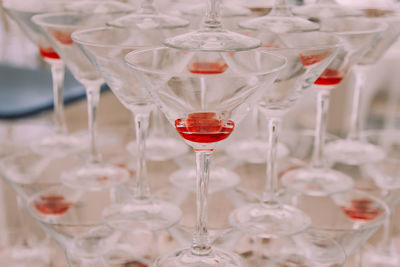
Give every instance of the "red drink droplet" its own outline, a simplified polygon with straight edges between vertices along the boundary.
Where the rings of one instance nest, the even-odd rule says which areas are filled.
[[[341,207],[345,214],[350,218],[354,220],[358,220],[367,221],[375,219],[378,215],[380,211],[380,208],[376,205],[374,201],[367,199],[354,199],[350,201],[350,206],[346,207],[343,206]]]
[[[224,63],[216,62],[193,62],[189,68],[189,70],[190,72],[196,74],[220,74],[224,72],[225,72],[228,67],[228,65]]]
[[[37,210],[43,214],[48,215],[59,215],[63,214],[68,211],[68,210],[72,204],[71,202],[66,202],[64,197],[60,195],[49,195],[47,196],[41,196],[40,199],[35,201],[34,204]]]
[[[46,48],[40,47],[39,48],[40,55],[44,58],[53,59],[60,59],[59,55],[55,52],[53,48],[49,47]]]
[[[331,69],[327,68],[320,76],[315,82],[316,85],[334,85],[338,84],[342,81],[343,77],[340,73],[339,70]]]
[[[319,54],[306,55],[300,54],[299,56],[301,61],[304,66],[309,66],[318,63],[322,61],[327,57],[329,56],[329,53],[327,52]]]
[[[217,118],[216,113],[210,112],[201,112],[197,113],[190,113],[186,119],[177,119],[175,122],[175,126],[179,134],[185,139],[192,142],[203,143],[208,143],[217,142],[226,139],[230,135],[234,128],[234,122],[230,120],[225,123],[224,121]]]
[[[73,41],[71,37],[71,33],[59,31],[54,31],[52,34],[55,39],[60,43],[64,45],[69,45],[73,44]]]

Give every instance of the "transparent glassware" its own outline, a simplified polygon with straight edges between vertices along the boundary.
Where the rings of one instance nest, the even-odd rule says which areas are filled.
[[[113,228],[129,232],[135,225],[142,225],[152,231],[162,230],[171,227],[180,221],[182,213],[177,206],[161,200],[155,199],[151,196],[147,174],[146,155],[146,138],[148,129],[150,112],[154,109],[154,104],[148,93],[142,86],[140,82],[125,63],[124,58],[127,52],[151,47],[161,43],[151,37],[159,35],[158,29],[144,31],[137,29],[105,27],[73,32],[72,37],[109,85],[113,92],[125,107],[131,111],[135,121],[137,154],[136,173],[136,183],[126,183],[125,190],[130,195],[127,203],[117,203],[105,208],[103,218],[106,224]]]
[[[277,146],[279,139],[280,126],[283,115],[291,109],[306,89],[310,87],[326,67],[334,58],[342,44],[339,38],[332,34],[319,32],[311,32],[276,34],[262,32],[264,39],[278,41],[274,36],[279,36],[279,44],[268,45],[271,48],[263,48],[268,51],[287,57],[288,63],[276,80],[272,89],[264,94],[259,102],[259,108],[267,124],[267,148],[266,152],[267,158],[265,187],[260,202],[246,205],[237,209],[231,213],[230,218],[231,224],[246,233],[266,238],[275,238],[292,235],[304,231],[310,226],[311,222],[308,216],[293,206],[281,203],[278,197]],[[263,44],[271,44],[264,40]]]
[[[327,67],[321,75],[315,82],[315,87],[317,90],[317,110],[315,135],[313,156],[307,168],[299,169],[287,173],[282,179],[283,183],[288,187],[292,189],[306,194],[317,195],[331,194],[348,190],[354,185],[352,178],[341,172],[326,167],[324,154],[326,125],[330,93],[343,79],[347,73],[362,57],[376,40],[384,28],[384,25],[373,21],[359,18],[328,18],[322,21],[321,30],[333,32],[342,38],[346,43],[332,63]]]
[[[99,257],[94,258],[84,259],[66,249],[65,252],[65,257],[69,266],[72,267],[108,267],[110,266],[103,257],[97,258]]]
[[[217,248],[212,248],[209,241],[207,222],[207,198],[211,156],[217,144],[229,136],[238,122],[248,110],[249,105],[266,92],[287,61],[279,56],[257,51],[235,52],[195,52],[166,48],[156,48],[154,49],[128,53],[126,57],[128,64],[135,72],[141,82],[149,92],[154,100],[181,136],[195,150],[197,174],[196,181],[196,204],[197,210],[195,231],[191,248],[180,250],[164,256],[155,261],[154,266],[245,266],[240,256],[234,253]],[[219,91],[213,90],[218,85]]]
[[[104,81],[100,75],[80,49],[78,45],[74,43],[71,37],[71,32],[81,29],[98,26],[102,26],[111,19],[125,14],[124,8],[121,9],[119,5],[117,10],[111,8],[107,2],[100,2],[96,6],[99,13],[75,12],[69,12],[38,15],[32,18],[36,24],[40,26],[43,32],[64,61],[76,79],[84,85],[87,93],[88,111],[88,125],[90,137],[90,154],[86,164],[71,169],[62,174],[60,178],[63,183],[69,186],[76,188],[96,190],[108,187],[113,187],[126,181],[129,177],[129,173],[123,169],[103,161],[99,149],[98,151],[96,124],[97,110],[100,98],[100,87]],[[99,5],[106,5],[106,10],[98,8]]]
[[[291,10],[287,4],[287,0],[276,0],[271,12],[264,16],[254,18],[240,22],[239,25],[242,28],[252,30],[261,30],[278,33],[317,31],[319,30],[319,24],[313,22],[301,17],[294,16]]]
[[[362,110],[362,95],[363,89],[367,84],[368,78],[365,72],[371,65],[377,62],[398,38],[400,31],[398,24],[400,20],[400,12],[395,10],[388,10],[370,9],[360,9],[365,12],[365,16],[377,23],[382,23],[386,24],[386,28],[381,33],[379,37],[371,46],[367,53],[359,61],[353,69],[355,80],[350,117],[350,126],[346,138],[327,145],[326,150],[327,155],[338,162],[351,165],[359,165],[381,160],[384,156],[384,151],[378,147],[368,143],[360,139],[360,132],[362,128],[362,118],[360,118]]]
[[[314,232],[326,237],[331,238],[338,242],[344,249],[348,257],[354,256],[358,250],[379,228],[387,219],[390,213],[388,206],[380,199],[368,193],[357,190],[351,190],[347,192],[335,194],[331,196],[314,196],[300,195],[296,197],[297,207],[311,216],[313,224],[311,228]],[[320,211],[318,213],[312,212],[316,210]]]
[[[382,192],[385,196],[385,201],[392,212],[390,218],[384,223],[383,228],[382,236],[376,245],[372,245],[366,246],[362,259],[362,266],[372,267],[375,266],[396,266],[400,264],[400,255],[397,250],[397,246],[394,238],[393,229],[395,224],[394,213],[398,204],[400,199],[400,195],[399,191],[400,187],[399,176],[400,165],[399,142],[400,132],[393,130],[370,130],[361,132],[362,139],[369,143],[383,148],[386,153],[386,157],[380,161],[366,164],[361,167],[363,173],[372,179],[376,185]]]
[[[40,224],[50,236],[62,246],[62,248],[67,249],[72,253],[84,261],[89,262],[95,259],[99,259],[114,247],[122,233],[116,231],[104,225],[101,219],[101,213],[105,205],[113,201],[112,196],[109,191],[83,191],[77,190],[58,184],[53,185],[37,192],[28,199],[26,204],[28,211]]]
[[[134,25],[139,28],[143,30],[152,29],[161,29],[165,30],[170,29],[184,28],[189,26],[189,21],[186,20],[177,16],[173,16],[159,12],[154,5],[154,0],[142,0],[140,4],[140,8],[135,12],[131,14],[110,21],[108,24],[115,27],[129,27]]]
[[[198,51],[211,51],[215,52],[234,51],[241,51],[256,48],[260,46],[260,40],[253,38],[234,32],[228,30],[223,27],[220,17],[220,1],[216,0],[207,0],[207,6],[205,16],[202,25],[200,29],[165,39],[164,44],[168,47],[187,50]]]
[[[52,46],[47,41],[37,26],[30,20],[34,15],[39,14],[53,12],[62,11],[65,5],[65,1],[40,1],[36,0],[22,1],[13,1],[2,1],[2,6],[6,13],[15,21],[30,40],[38,46],[39,52],[45,62],[49,64],[51,70],[53,95],[54,99],[54,132],[50,133],[46,136],[40,138],[32,143],[32,148],[40,153],[48,155],[61,156],[67,153],[73,153],[81,150],[84,145],[84,141],[75,136],[68,134],[64,111],[63,89],[64,77],[64,62],[54,50]]]

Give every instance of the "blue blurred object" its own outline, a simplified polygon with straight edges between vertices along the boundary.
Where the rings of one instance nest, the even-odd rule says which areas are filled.
[[[0,119],[13,119],[25,117],[53,109],[53,97],[51,76],[50,71],[24,68],[0,64]],[[64,86],[64,103],[67,104],[81,99],[85,99],[85,90],[83,86],[73,78],[73,76],[66,70]],[[102,92],[109,87],[102,85]]]

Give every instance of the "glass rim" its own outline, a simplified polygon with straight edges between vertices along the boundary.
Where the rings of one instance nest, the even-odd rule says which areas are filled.
[[[161,71],[153,70],[139,66],[129,60],[137,54],[141,54],[152,51],[162,50],[166,49],[176,51],[185,51],[188,53],[232,53],[231,51],[225,51],[221,52],[213,51],[198,51],[178,49],[162,46],[158,46],[148,49],[148,48],[135,51],[132,51],[125,55],[125,61],[128,65],[134,69],[139,71],[148,73],[165,74],[172,74],[166,71]],[[273,57],[282,61],[282,64],[279,66],[267,71],[252,72],[252,74],[256,76],[259,75],[263,75],[272,73],[280,71],[284,69],[287,64],[287,59],[284,57],[271,52],[254,49],[254,50],[237,51],[233,53],[249,52],[268,54]]]
[[[327,18],[327,20],[336,21],[355,21],[358,23],[369,23],[373,25],[375,24],[375,27],[363,30],[357,30],[352,31],[350,30],[346,31],[326,30],[328,31],[321,30],[321,32],[333,33],[339,35],[339,36],[343,35],[344,36],[353,35],[370,34],[383,32],[388,28],[388,24],[384,22],[377,21],[371,18],[361,17],[333,17],[331,18]]]
[[[139,29],[125,28],[116,27],[108,26],[100,26],[102,27],[97,27],[93,28],[77,30],[72,33],[70,37],[74,40],[73,41],[79,44],[91,46],[96,47],[113,48],[126,48],[136,49],[156,47],[160,46],[158,45],[132,45],[120,44],[116,43],[112,44],[107,41],[107,43],[103,42],[99,42],[86,40],[81,36],[83,35],[102,31],[106,32],[110,30],[113,31],[113,30],[120,31],[140,31]],[[158,29],[153,29],[156,30]]]

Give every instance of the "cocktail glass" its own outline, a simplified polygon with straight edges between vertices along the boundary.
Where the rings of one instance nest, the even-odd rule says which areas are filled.
[[[291,235],[302,232],[310,226],[311,222],[308,216],[291,205],[285,205],[278,200],[278,187],[277,164],[276,158],[280,124],[283,115],[290,110],[305,90],[309,88],[336,55],[342,44],[339,38],[332,34],[319,32],[303,32],[301,33],[293,33],[279,34],[280,48],[270,48],[265,50],[285,56],[288,60],[288,64],[276,80],[272,89],[263,95],[259,104],[261,111],[267,121],[268,129],[266,182],[261,202],[243,206],[232,212],[230,216],[230,221],[232,225],[249,234],[267,238],[274,238]],[[274,32],[269,36],[278,36]]]
[[[136,139],[138,151],[136,169],[136,184],[125,186],[130,196],[129,202],[116,204],[106,208],[103,213],[103,217],[106,224],[113,228],[128,231],[138,224],[146,226],[151,231],[166,229],[178,223],[182,216],[180,209],[174,205],[160,200],[153,199],[150,194],[150,189],[147,176],[146,159],[146,139],[150,113],[154,107],[153,101],[124,61],[124,57],[129,51],[147,48],[161,43],[153,38],[161,31],[157,29],[145,31],[133,28],[102,27],[74,32],[72,37],[104,78],[122,104],[131,111],[135,119]]]
[[[195,150],[197,171],[196,193],[197,220],[191,248],[187,248],[162,257],[155,262],[154,266],[240,266],[245,266],[240,256],[230,252],[215,248],[211,248],[208,238],[207,215],[207,193],[210,170],[210,159],[217,143],[229,137],[235,126],[248,110],[251,104],[257,101],[277,76],[280,70],[284,67],[286,60],[282,57],[259,51],[227,52],[197,52],[165,48],[154,48],[156,49],[128,53],[126,60],[156,103],[164,113],[168,119],[185,141]]]
[[[377,39],[379,35],[384,29],[384,25],[380,23],[360,18],[327,18],[322,21],[321,30],[333,32],[341,37],[346,43],[344,47],[340,50],[339,54],[315,82],[317,93],[317,116],[315,132],[314,149],[313,155],[309,167],[299,169],[286,173],[281,181],[288,187],[296,191],[308,194],[317,195],[331,194],[348,190],[353,186],[353,182],[351,178],[345,174],[327,167],[324,161],[324,152],[327,115],[329,102],[330,90],[334,89],[342,80],[350,69],[355,65],[368,50]]]
[[[223,26],[220,17],[220,1],[216,0],[207,0],[207,6],[205,16],[202,25],[200,29],[165,39],[164,44],[169,47],[180,49],[196,51],[212,51],[216,52],[235,51],[241,51],[256,48],[260,46],[260,40],[253,38],[227,30]]]
[[[119,9],[119,5],[115,6],[117,8],[112,8],[108,3],[105,10],[98,7],[108,2],[99,2],[96,7],[99,13],[90,13],[84,12],[80,13],[72,12],[45,14],[35,16],[31,19],[38,25],[39,25],[49,41],[63,59],[77,80],[81,82],[86,88],[88,105],[88,118],[90,137],[90,156],[86,163],[62,174],[60,178],[63,183],[74,188],[82,188],[95,190],[107,187],[113,187],[126,181],[129,176],[127,171],[123,169],[103,161],[97,145],[96,120],[97,111],[100,95],[100,87],[103,83],[103,79],[78,46],[71,38],[71,33],[79,29],[84,29],[89,27],[102,26],[108,21],[125,13],[124,9]]]
[[[36,0],[22,1],[8,1],[2,1],[1,3],[6,13],[15,21],[30,40],[38,46],[40,54],[46,63],[50,65],[53,83],[54,109],[54,133],[31,143],[34,150],[47,155],[61,156],[67,153],[72,153],[81,150],[84,146],[83,140],[67,133],[67,127],[64,114],[63,85],[64,79],[64,63],[60,58],[51,45],[47,41],[36,24],[31,21],[32,17],[37,14],[62,11],[66,3],[65,1],[40,1]]]
[[[362,128],[360,115],[362,111],[361,103],[362,97],[362,88],[366,85],[367,77],[365,72],[370,66],[378,61],[397,39],[400,34],[400,30],[398,26],[400,19],[400,12],[395,10],[389,10],[369,9],[364,9],[366,16],[370,19],[379,23],[383,23],[387,24],[387,28],[383,31],[379,38],[373,43],[368,51],[363,58],[359,60],[353,69],[355,77],[356,83],[354,87],[350,118],[350,127],[346,139],[339,140],[333,143],[327,144],[326,149],[327,156],[338,162],[346,164],[355,165],[365,164],[370,162],[379,161],[384,158],[384,151],[380,148],[361,139],[360,132]]]

